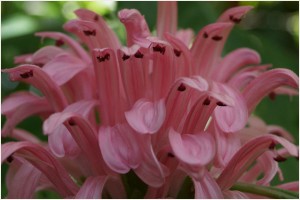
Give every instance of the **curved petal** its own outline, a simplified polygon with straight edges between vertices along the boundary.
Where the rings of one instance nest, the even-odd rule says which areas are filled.
[[[183,42],[186,46],[186,47],[190,47],[191,44],[194,38],[194,31],[191,29],[180,29],[182,30],[178,30],[176,33],[176,38],[177,38]]]
[[[125,26],[127,34],[127,46],[132,46],[133,44],[137,44],[143,47],[144,47],[148,48],[151,43],[146,38],[151,35],[147,24],[144,18],[144,16],[142,16],[138,10],[134,9],[124,9],[120,11],[119,10],[118,16],[120,20]]]
[[[42,66],[49,62],[56,57],[56,56],[65,52],[63,49],[53,46],[46,46],[36,51],[32,56],[32,63],[39,66]]]
[[[128,125],[124,124],[119,124],[113,127],[101,127],[99,131],[99,144],[103,158],[107,165],[113,170],[117,172],[122,174],[127,173],[130,169],[134,169],[138,167],[141,162],[142,157],[141,154],[141,150],[139,147],[139,142],[137,138],[138,136]]]
[[[151,102],[144,99],[141,99],[136,102],[131,110],[127,112],[125,112],[125,116],[127,121],[133,129],[142,134],[146,134],[148,133],[152,134],[157,132],[159,130],[163,123],[166,115],[166,111],[164,101],[163,99],[160,100],[155,102]]]
[[[101,199],[102,197],[102,191],[105,184],[107,180],[107,177],[105,176],[97,176],[95,177],[88,177],[83,184],[78,192],[75,197],[75,199]]]
[[[171,1],[159,1],[158,4],[158,10],[157,15],[158,13],[157,20],[157,35],[158,37],[163,39],[164,37],[164,33],[167,32],[174,35],[177,29],[177,2]]]
[[[248,12],[254,7],[251,6],[236,6],[238,7],[234,7],[227,10],[219,17],[217,21],[220,22],[228,22],[239,23],[244,15]]]

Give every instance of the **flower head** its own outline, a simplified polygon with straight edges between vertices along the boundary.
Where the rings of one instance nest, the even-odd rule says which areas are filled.
[[[268,70],[268,66],[260,64],[260,57],[258,53],[248,48],[237,49],[222,58],[221,54],[230,31],[252,7],[246,6],[232,8],[224,12],[215,23],[206,26],[199,31],[194,40],[190,30],[177,30],[177,2],[158,2],[157,35],[152,35],[144,17],[136,9],[124,9],[119,12],[118,17],[125,27],[127,35],[127,45],[124,47],[100,15],[82,8],[74,12],[79,17],[64,24],[65,30],[76,35],[88,47],[87,51],[76,41],[63,33],[51,32],[35,33],[38,37],[55,39],[56,46],[46,46],[32,54],[17,57],[15,62],[22,65],[1,71],[9,74],[11,81],[21,81],[32,85],[42,92],[43,96],[38,96],[31,92],[21,91],[8,96],[2,103],[2,114],[8,118],[2,130],[2,137],[11,137],[21,141],[2,144],[2,162],[7,161],[10,165],[7,183],[10,198],[31,198],[36,191],[42,188],[51,188],[65,198],[100,198],[105,195],[114,198],[128,198],[130,194],[125,186],[130,177],[137,176],[147,188],[145,198],[156,198],[177,197],[180,188],[186,177],[190,177],[194,185],[195,198],[253,197],[244,191],[231,190],[239,182],[261,186],[268,186],[276,173],[281,173],[277,163],[288,156],[298,156],[298,147],[291,143],[293,138],[283,129],[277,126],[268,126],[258,118],[250,115],[261,100],[270,93],[291,94],[296,95],[299,83],[297,75],[288,69],[278,69]],[[43,119],[43,132],[48,138],[48,142],[40,141],[28,132],[15,128],[18,123],[32,115],[40,115]],[[26,185],[27,181],[31,183],[25,187],[16,187],[16,182]],[[281,149],[274,148],[277,143],[283,145]],[[289,189],[285,184],[279,187]],[[277,136],[270,133],[278,132]]]

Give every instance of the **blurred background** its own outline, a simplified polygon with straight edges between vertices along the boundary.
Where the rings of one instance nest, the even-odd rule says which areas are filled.
[[[275,68],[280,67],[289,68],[299,75],[299,2],[278,2],[266,1],[254,2],[238,1],[234,2],[178,2],[178,24],[179,28],[192,28],[196,33],[204,26],[215,21],[222,12],[231,7],[241,5],[251,5],[255,7],[247,16],[243,21],[234,28],[225,46],[224,55],[233,50],[240,47],[247,47],[256,50],[260,55],[264,64],[270,63]],[[34,33],[40,31],[58,31],[65,32],[61,26],[68,20],[75,18],[73,11],[79,8],[87,8],[101,14],[106,20],[110,26],[118,35],[125,45],[125,29],[119,21],[117,17],[117,11],[123,8],[137,8],[145,17],[151,30],[154,31],[156,22],[157,6],[156,2],[124,2],[107,1],[81,2],[40,2],[36,1],[20,2],[9,2],[1,1],[1,68],[8,68],[14,66],[13,60],[15,56],[34,52],[46,43],[41,43],[40,38],[34,36]],[[272,101],[268,98],[264,99],[254,113],[261,117],[269,124],[276,124],[280,125],[294,135],[297,145],[299,138],[298,134],[299,114],[299,97],[276,96],[276,100]],[[299,180],[299,161],[293,158],[289,158],[286,162],[280,163],[285,178],[284,182],[294,181]],[[21,83],[13,83],[8,81],[8,77],[4,74],[1,74],[1,100],[11,93],[17,90],[35,90],[29,86]],[[32,132],[42,139],[46,140],[42,133],[41,125],[42,123],[40,119],[36,117],[31,117],[18,126]],[[4,165],[1,168],[2,197],[6,196],[5,175],[8,166]],[[38,194],[38,198],[56,198],[57,195],[42,191]],[[272,184],[276,184],[281,183],[277,176]],[[2,116],[2,124],[6,121]],[[2,143],[8,140],[2,139]]]

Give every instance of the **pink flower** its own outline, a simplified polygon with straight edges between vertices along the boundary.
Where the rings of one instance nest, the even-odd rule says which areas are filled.
[[[7,176],[8,198],[32,198],[35,192],[43,188],[52,189],[59,193],[63,198],[100,198],[104,196],[115,198],[129,198],[131,194],[125,188],[124,177],[138,176],[147,187],[146,198],[156,198],[177,197],[180,187],[187,176],[191,178],[195,188],[195,198],[254,197],[240,191],[230,190],[239,181],[264,186],[268,186],[276,173],[281,173],[277,162],[288,156],[298,156],[298,148],[292,144],[292,136],[279,126],[268,126],[258,119],[250,115],[260,101],[270,93],[296,95],[299,83],[297,75],[286,69],[267,70],[268,66],[260,65],[260,57],[257,52],[246,48],[237,49],[222,58],[221,54],[226,40],[232,28],[252,7],[246,6],[233,8],[224,12],[215,23],[206,26],[200,30],[192,43],[193,35],[191,30],[177,30],[177,4],[173,2],[159,2],[158,13],[157,36],[152,36],[144,18],[136,9],[124,9],[119,12],[119,18],[126,28],[127,36],[127,46],[122,46],[113,31],[107,26],[102,17],[88,10],[80,9],[75,12],[79,19],[71,20],[64,25],[64,29],[76,35],[88,48],[88,52],[77,42],[65,34],[53,32],[42,32],[35,35],[56,40],[56,46],[46,46],[34,53],[16,58],[17,67],[3,70],[14,81],[21,81],[32,85],[42,92],[42,97],[26,91],[18,92],[7,97],[2,104],[2,114],[6,116],[7,120],[2,130],[2,136],[16,138],[19,142],[9,142],[2,145],[2,162],[6,161],[11,164]],[[43,119],[43,133],[48,136],[48,142],[43,142],[24,130],[16,129],[18,123],[32,115],[40,115]],[[294,190],[294,186],[284,185],[278,187]],[[278,143],[284,147],[280,150],[273,147]],[[258,179],[260,174],[264,174],[263,178]],[[250,170],[246,170],[256,161]],[[269,133],[280,133],[276,136]]]

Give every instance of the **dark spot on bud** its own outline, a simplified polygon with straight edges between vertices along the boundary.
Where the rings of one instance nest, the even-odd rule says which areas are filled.
[[[186,90],[186,88],[184,84],[182,82],[179,87],[176,89],[181,92],[182,92]]]
[[[270,92],[272,93],[269,93],[268,97],[272,100],[275,100],[276,98],[276,93],[274,92]]]
[[[173,50],[175,55],[175,56],[179,57],[180,56],[182,52],[179,50],[175,49]]]
[[[94,21],[98,21],[99,20],[99,16],[97,15],[94,16]]]
[[[209,33],[205,32],[204,31],[203,38],[208,38],[208,34]]]
[[[58,39],[57,41],[56,39],[55,46],[59,47],[63,45],[64,45],[64,41],[60,39]]]
[[[14,159],[12,155],[11,155],[7,157],[6,161],[9,163],[11,163]]]
[[[168,152],[167,156],[173,158],[175,157],[173,153],[169,152]]]
[[[283,162],[287,160],[287,159],[279,155],[277,157],[273,158],[275,161],[279,162]]]
[[[110,59],[110,55],[111,54],[107,53],[103,56],[98,56],[96,57],[99,63],[100,62],[104,62],[105,60],[109,60]]]
[[[161,46],[158,44],[154,47],[153,48],[154,53],[155,52],[160,52],[163,56],[165,52],[165,47]]]
[[[71,118],[70,120],[69,118],[68,124],[71,126],[75,126],[76,124],[76,122]]]
[[[216,104],[219,106],[223,106],[221,107],[226,106],[227,106],[227,105],[220,101],[219,100]]]
[[[25,79],[33,76],[33,70],[30,70],[30,71],[20,74],[21,79],[22,78],[26,78]]]
[[[230,15],[229,18],[232,22],[236,23],[240,23],[241,19],[242,18],[236,18],[232,15]]]
[[[276,145],[276,143],[272,141],[269,147],[270,150],[274,150]]]
[[[96,30],[85,30],[83,31],[86,36],[95,36],[96,34]]]
[[[130,58],[130,56],[125,54],[122,56],[123,61],[124,61]]]
[[[211,102],[209,98],[208,97],[203,101],[203,105],[210,105],[210,101]]]
[[[218,41],[222,40],[223,37],[221,36],[216,35],[212,37],[213,40]]]
[[[144,55],[139,51],[137,51],[134,55],[134,57],[139,58],[143,58]]]

